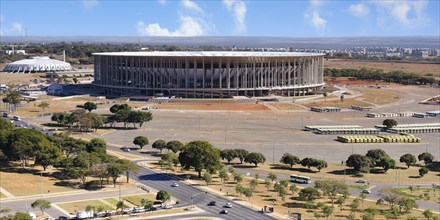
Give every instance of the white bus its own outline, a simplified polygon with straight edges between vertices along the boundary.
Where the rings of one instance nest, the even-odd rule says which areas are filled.
[[[290,176],[290,180],[291,182],[302,183],[307,183],[307,184],[311,183],[311,181],[310,177],[302,176],[294,174],[291,174]]]

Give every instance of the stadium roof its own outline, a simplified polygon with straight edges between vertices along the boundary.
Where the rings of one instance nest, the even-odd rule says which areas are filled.
[[[97,53],[93,53],[93,55],[116,56],[146,56],[169,57],[294,57],[315,56],[321,56],[326,55],[321,53],[315,53],[293,52],[259,52],[237,51],[175,51],[171,52],[163,51],[156,51],[152,52],[111,52]]]
[[[29,72],[33,71],[37,72],[52,71],[63,71],[72,70],[71,66],[69,63],[57,60],[51,59],[49,57],[43,56],[45,57],[41,57],[35,56],[37,57],[30,57],[30,58],[17,61],[7,64],[3,71],[8,72]]]

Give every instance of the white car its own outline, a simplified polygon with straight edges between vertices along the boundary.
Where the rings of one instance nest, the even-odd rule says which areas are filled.
[[[126,152],[130,152],[130,148],[129,148],[125,146],[121,147],[120,149]]]
[[[163,209],[171,209],[174,207],[172,205],[163,203],[161,205],[162,210]]]
[[[178,187],[179,185],[179,184],[175,182],[176,183],[174,183],[170,186],[174,187]]]
[[[227,203],[223,206],[226,208],[232,208],[232,204],[231,203]]]

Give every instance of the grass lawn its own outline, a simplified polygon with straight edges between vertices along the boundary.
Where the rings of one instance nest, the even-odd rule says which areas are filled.
[[[109,203],[113,205],[115,208],[117,206],[118,200],[114,198],[105,198],[107,199],[102,199]]]
[[[76,189],[69,186],[63,186],[63,183],[57,179],[43,175],[41,178],[39,171],[35,174],[28,172],[31,168],[22,169],[17,167],[17,172],[8,172],[0,171],[2,177],[0,181],[2,187],[13,195],[16,196],[22,196],[39,195],[43,190],[43,194],[53,193],[60,192],[72,191]]]
[[[360,185],[348,184],[347,186],[350,188],[361,190],[367,189],[369,187],[366,185]]]
[[[282,103],[271,103],[268,105],[271,105],[279,109],[280,110],[303,110],[305,109],[301,107],[296,104]]]
[[[156,202],[155,195],[153,194],[142,194],[140,195],[128,196],[124,196],[123,199],[137,206],[141,206],[141,201],[143,198],[154,202],[155,200]]]
[[[413,199],[426,201],[440,203],[440,189],[426,188],[422,188],[414,187],[412,191],[407,187],[403,187],[405,188],[400,188],[400,189],[404,195],[405,196]]]
[[[76,211],[84,211],[87,205],[99,206],[103,206],[104,208],[104,210],[113,210],[113,208],[102,202],[98,200],[89,200],[85,201],[76,202],[68,203],[63,203],[57,204],[58,206],[68,212],[73,215],[76,214]]]
[[[304,201],[301,201],[298,197],[298,192],[291,193],[293,192],[288,191],[285,202],[281,200],[277,192],[273,191],[273,186],[267,188],[263,183],[265,177],[260,176],[259,183],[250,198],[248,198],[243,195],[238,195],[235,189],[236,184],[232,179],[231,174],[229,180],[224,185],[217,176],[213,176],[212,182],[208,187],[206,184],[203,180],[196,178],[196,172],[192,170],[188,171],[182,171],[177,168],[170,172],[180,176],[192,175],[191,184],[195,184],[203,187],[207,187],[224,197],[238,201],[242,200],[247,202],[249,207],[262,207],[266,205],[274,207],[276,213],[280,216],[286,216],[291,211],[302,213],[303,219],[314,219],[314,212],[317,212],[322,218],[323,214],[321,209],[316,209],[308,210],[304,208]],[[348,198],[341,208],[335,204],[334,212],[328,219],[346,219],[351,212],[350,205],[355,198]],[[390,207],[386,205],[377,206],[375,202],[367,201],[363,201],[356,212],[356,219],[360,219],[362,214],[363,210],[369,207],[373,207],[377,208],[383,212],[390,210]],[[331,205],[331,199],[322,197],[319,199],[315,200],[314,204],[322,203],[325,205]],[[422,212],[418,210],[411,210],[410,214],[422,220]],[[250,178],[246,178],[239,184],[245,187],[249,187]],[[375,215],[374,219],[386,219],[383,213]],[[406,219],[407,214],[402,214],[396,219]],[[333,166],[333,168],[342,166],[331,165]],[[302,185],[297,185],[300,190]],[[155,166],[153,163],[149,165]],[[276,202],[272,202],[274,198]],[[338,179],[341,179],[340,175]]]
[[[398,94],[394,93],[389,90],[385,89],[356,89],[363,93],[364,94],[358,98],[362,100],[380,105],[381,105],[398,101],[402,98],[402,96]]]
[[[317,101],[314,103],[313,102],[304,104],[303,105],[309,108],[314,107],[329,107],[344,108],[348,108],[354,105],[355,106],[367,107],[372,106],[371,104],[357,100],[358,99],[344,99],[344,101],[342,103],[341,100],[329,100],[325,101],[321,100]]]
[[[254,169],[257,174],[259,170],[269,170],[276,173],[298,174],[311,177],[320,178],[343,180],[349,183],[353,183],[359,179],[363,179],[369,182],[397,182],[396,175],[396,171],[399,174],[401,183],[409,183],[413,184],[422,183],[434,183],[438,182],[439,176],[439,172],[431,171],[422,178],[419,177],[418,171],[420,167],[416,166],[411,166],[408,170],[405,165],[401,163],[397,163],[396,165],[401,169],[391,169],[386,173],[380,173],[382,172],[365,174],[362,178],[352,176],[351,172],[351,168],[341,164],[328,164],[328,168],[322,169],[320,173],[315,169],[310,170],[300,165],[296,165],[291,169],[287,166],[280,164],[273,165],[267,164],[259,165],[256,169],[253,165],[245,164],[237,164],[237,166],[247,166],[251,169]]]

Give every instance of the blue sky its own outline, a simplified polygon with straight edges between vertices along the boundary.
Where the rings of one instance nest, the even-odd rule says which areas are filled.
[[[138,0],[134,1],[98,0],[56,1],[28,0],[0,0],[0,8],[1,14],[0,21],[1,35],[23,35],[26,30],[29,36],[181,36],[254,36],[299,37],[376,36],[440,36],[440,30],[439,0],[346,0],[342,1],[330,0],[286,0],[282,1],[246,0],[212,0],[206,1],[184,0]]]

